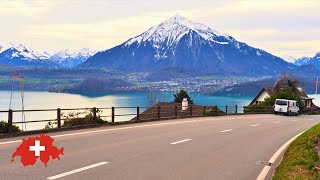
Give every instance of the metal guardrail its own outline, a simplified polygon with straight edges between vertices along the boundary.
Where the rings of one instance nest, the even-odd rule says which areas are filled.
[[[210,111],[213,114],[218,113],[215,115],[228,114],[237,114],[246,112],[246,107],[236,105],[230,106],[209,106],[189,105],[184,112],[181,105],[176,105],[174,106],[150,106],[122,107],[105,107],[99,108],[95,107],[91,108],[72,108],[64,109],[60,108],[54,109],[43,109],[21,110],[16,110],[0,111],[0,113],[8,113],[7,126],[7,133],[13,133],[13,124],[23,124],[45,122],[55,122],[57,127],[55,128],[61,128],[63,125],[63,121],[68,120],[62,117],[63,112],[68,111],[89,111],[91,114],[91,119],[93,123],[97,123],[97,120],[103,118],[111,118],[111,120],[106,120],[104,121],[112,125],[118,123],[117,118],[124,117],[131,117],[131,119],[121,122],[138,122],[142,121],[155,120],[176,118],[180,118],[200,116],[206,116]],[[14,121],[14,113],[18,113],[20,112],[30,112],[34,113],[39,112],[56,112],[56,118],[52,119],[33,120],[25,121]],[[102,115],[98,114],[98,110],[108,110],[111,115]],[[116,114],[116,110],[120,110],[121,109],[129,109],[129,111],[125,113]],[[255,109],[250,109],[250,112],[255,113]],[[260,112],[261,112],[261,109],[256,110]],[[270,109],[266,109],[267,111],[270,111]]]

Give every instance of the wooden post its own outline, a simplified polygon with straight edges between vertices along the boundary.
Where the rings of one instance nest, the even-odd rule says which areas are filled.
[[[92,111],[93,115],[93,121],[96,122],[97,122],[97,111],[96,107],[93,107]]]
[[[226,111],[225,109],[226,112],[224,113],[228,114],[228,106],[226,104]]]
[[[140,121],[140,108],[141,107],[137,106],[137,121]]]
[[[12,132],[13,128],[12,130],[13,116],[13,111],[10,109],[9,108],[8,115],[8,122],[7,131],[8,133],[12,133]]]
[[[178,116],[178,108],[176,104],[175,109],[175,118],[179,117]]]
[[[206,111],[206,106],[203,106],[203,115],[205,115]]]
[[[192,107],[194,106],[190,105],[190,114],[192,118],[193,114],[193,108]]]
[[[61,109],[59,108],[57,108],[57,124],[58,128],[61,128]]]
[[[235,114],[239,113],[238,112],[238,105],[235,105]]]
[[[162,118],[160,116],[161,112],[161,108],[162,107],[158,106],[158,119]]]
[[[112,124],[114,124],[115,120],[115,109],[116,108],[112,107],[112,114],[111,112],[112,120]]]

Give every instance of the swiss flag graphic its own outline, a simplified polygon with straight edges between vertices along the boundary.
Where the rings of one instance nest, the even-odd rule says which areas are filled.
[[[64,148],[58,149],[57,147],[53,146],[54,139],[49,136],[41,134],[40,135],[40,136],[35,137],[31,137],[27,139],[23,139],[21,144],[12,155],[12,161],[13,163],[15,157],[17,156],[21,156],[21,162],[24,166],[33,165],[35,164],[38,158],[43,162],[46,167],[48,165],[47,164],[50,159],[50,157],[53,159],[57,159],[61,160],[59,155],[64,155],[63,150],[64,152]]]

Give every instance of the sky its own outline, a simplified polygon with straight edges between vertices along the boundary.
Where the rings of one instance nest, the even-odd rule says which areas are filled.
[[[313,56],[320,51],[320,0],[314,0],[200,0],[85,0],[0,0],[0,43],[22,43],[28,47],[44,51],[54,52],[65,49],[74,50],[84,48],[89,48],[95,50],[106,50],[122,43],[130,38],[140,34],[170,17],[178,14],[196,22],[205,24],[216,30],[234,37],[239,41],[244,42],[254,47],[259,48],[278,56],[291,56],[297,58],[304,56]]]

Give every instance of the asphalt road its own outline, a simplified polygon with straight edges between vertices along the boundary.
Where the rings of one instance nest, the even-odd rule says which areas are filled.
[[[138,180],[160,180],[165,179],[174,180],[178,179],[185,180],[191,179],[196,180],[204,179],[241,180],[256,180],[264,166],[257,162],[262,161],[267,162],[276,151],[285,143],[294,136],[320,122],[320,116],[305,116],[293,117],[270,115],[239,115],[237,116],[205,117],[152,122],[119,126],[62,132],[48,134],[55,139],[54,146],[65,148],[65,155],[61,156],[61,160],[50,160],[46,168],[40,160],[33,166],[23,167],[18,158],[11,163],[11,155],[20,144],[19,140],[26,137],[13,138],[0,140],[0,180],[8,180],[28,179],[32,180],[43,179],[110,179],[125,180],[129,179]],[[272,170],[268,175],[269,179],[272,175]]]

